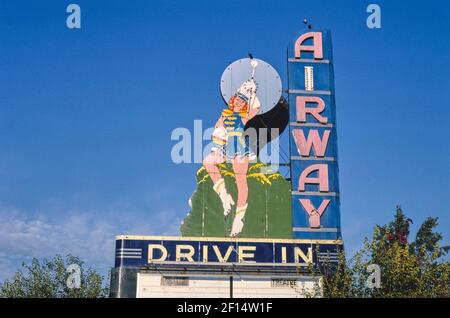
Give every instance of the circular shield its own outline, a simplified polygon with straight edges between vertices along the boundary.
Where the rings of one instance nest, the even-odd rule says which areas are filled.
[[[243,82],[252,79],[252,75],[254,75],[254,79],[257,85],[257,89],[256,94],[261,104],[260,114],[265,113],[272,109],[279,102],[282,92],[282,85],[280,77],[277,71],[268,63],[259,59],[254,59],[252,60],[258,62],[251,64],[252,59],[249,58],[245,58],[236,61],[229,65],[222,74],[220,85],[221,93],[224,100],[227,104],[230,99],[237,91]],[[257,67],[253,67],[256,63]]]

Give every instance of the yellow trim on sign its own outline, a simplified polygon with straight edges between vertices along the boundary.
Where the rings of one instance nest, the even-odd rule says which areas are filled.
[[[158,240],[187,241],[203,241],[210,242],[208,241],[225,242],[244,242],[279,243],[292,243],[315,244],[337,244],[342,245],[344,241],[340,240],[321,240],[299,239],[279,239],[257,238],[236,238],[214,237],[200,237],[160,236],[150,236],[128,235],[118,235],[115,240]]]

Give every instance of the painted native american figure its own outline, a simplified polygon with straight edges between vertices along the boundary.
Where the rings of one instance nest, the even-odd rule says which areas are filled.
[[[289,110],[287,102],[282,95],[282,84],[279,75],[271,65],[261,59],[254,59],[249,53],[249,58],[238,59],[227,66],[221,77],[220,90],[225,106],[213,129],[212,141],[196,174],[196,189],[188,200],[191,209],[179,226],[183,237],[230,237],[289,238],[292,227],[290,184],[281,174],[276,165],[278,159],[274,141],[287,126],[289,119]],[[275,155],[267,158],[268,148]]]
[[[249,143],[249,138],[244,133],[244,128],[248,121],[258,114],[261,104],[256,94],[257,88],[257,84],[254,79],[254,72],[259,63],[255,60],[251,60],[251,65],[253,70],[251,79],[244,81],[228,102],[228,108],[223,110],[215,126],[212,137],[214,145],[211,153],[204,158],[203,165],[211,178],[213,182],[213,189],[218,195],[222,203],[224,216],[228,216],[232,208],[236,203],[236,211],[231,230],[230,236],[234,237],[240,234],[244,225],[244,219],[247,208],[248,193],[247,174],[250,158],[255,156],[251,151]],[[227,161],[231,161],[232,166],[235,176],[237,191],[237,202],[235,203],[232,197],[227,190],[224,180],[217,165]]]

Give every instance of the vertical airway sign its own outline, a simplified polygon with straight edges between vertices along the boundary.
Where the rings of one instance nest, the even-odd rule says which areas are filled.
[[[288,67],[290,118],[290,142],[292,193],[293,238],[302,239],[333,240],[341,239],[339,187],[338,178],[337,143],[334,81],[331,37],[329,31],[310,31],[295,38],[288,49]]]

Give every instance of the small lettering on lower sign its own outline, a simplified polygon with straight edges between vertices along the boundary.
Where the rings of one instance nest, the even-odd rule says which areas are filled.
[[[297,285],[297,281],[294,279],[272,279],[271,286],[274,287],[296,287]]]

